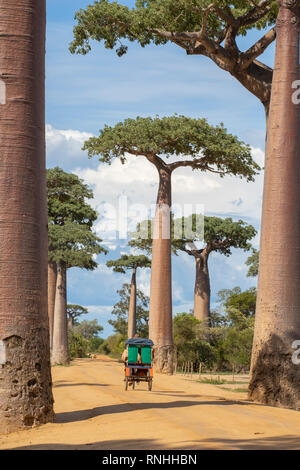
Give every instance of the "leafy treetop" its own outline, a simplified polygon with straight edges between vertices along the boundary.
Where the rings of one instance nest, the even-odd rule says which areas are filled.
[[[239,248],[248,251],[251,247],[250,240],[255,236],[257,232],[254,227],[241,220],[233,221],[232,218],[224,218],[204,216],[197,214],[193,214],[189,217],[172,220],[172,250],[176,255],[180,251],[184,251],[193,256],[198,257],[204,252],[208,254],[214,251],[230,257],[232,248]],[[138,224],[137,231],[131,234],[132,238],[129,243],[130,246],[146,251],[147,253],[151,253],[152,245],[152,234],[151,221],[146,220]],[[199,250],[195,244],[197,242],[204,242],[205,246]]]
[[[258,275],[259,261],[259,251],[253,248],[252,250],[252,254],[246,261],[246,265],[249,266],[249,271],[248,269],[247,277],[255,277]]]
[[[77,318],[84,314],[88,314],[88,309],[82,306],[73,304],[68,304],[67,307],[67,313],[68,317],[72,319],[73,323],[75,322]]]
[[[147,256],[143,255],[136,256],[132,255],[123,255],[117,260],[110,260],[105,264],[109,267],[113,267],[113,272],[125,273],[127,269],[128,270],[135,270],[138,268],[150,268],[151,266],[151,261]]]
[[[152,43],[159,45],[170,42],[184,49],[187,54],[203,55],[209,58],[224,70],[228,71],[263,102],[269,102],[272,79],[272,69],[256,60],[276,38],[274,25],[278,12],[278,4],[276,0],[175,0],[136,0],[135,7],[131,8],[115,1],[100,0],[78,11],[75,16],[77,23],[74,28],[74,39],[70,46],[70,51],[74,53],[87,54],[91,49],[91,40],[103,42],[106,49],[116,49],[117,54],[121,56],[127,52],[128,46],[124,41],[137,42],[143,47]],[[240,50],[237,43],[238,36],[246,35],[248,31],[255,28],[259,30],[266,29],[260,38],[245,51]]]
[[[64,263],[67,268],[72,267],[78,267],[88,269],[95,269],[97,265],[93,257],[102,252],[108,252],[99,244],[102,240],[92,232],[92,227],[94,222],[97,218],[97,213],[85,200],[93,198],[93,193],[84,182],[75,175],[64,172],[60,167],[47,170],[47,187],[48,221],[49,255],[49,260],[58,263]]]
[[[49,224],[62,225],[67,221],[77,222],[91,227],[97,218],[97,213],[86,201],[86,199],[93,199],[93,192],[78,176],[72,173],[67,173],[58,167],[47,170],[47,188]]]
[[[88,226],[77,224],[73,222],[68,222],[63,225],[49,225],[48,235],[49,241],[49,260],[58,263],[64,263],[67,268],[76,267],[92,270],[97,267],[97,263],[94,258],[97,255],[101,253],[107,253],[107,250],[100,245],[102,240],[93,233]]]
[[[130,284],[123,284],[122,289],[117,291],[119,295],[120,299],[114,306],[112,312],[114,319],[108,321],[108,323],[112,325],[117,333],[121,333],[122,337],[127,338],[128,324],[128,314],[130,299],[131,288]],[[138,334],[142,337],[148,337],[149,307],[149,298],[138,288],[136,292],[137,298],[136,321],[136,329]]]
[[[236,175],[249,181],[253,181],[255,176],[260,168],[252,159],[250,147],[241,141],[235,136],[229,134],[222,124],[215,126],[209,125],[205,119],[196,119],[176,115],[169,117],[164,117],[127,119],[117,124],[113,127],[105,126],[98,137],[92,137],[84,144],[84,150],[88,150],[89,157],[100,155],[99,161],[110,164],[114,158],[119,158],[125,164],[127,153],[138,156],[143,155],[158,168],[165,167],[170,172],[179,167],[189,167],[202,171],[210,171],[218,174],[222,177],[226,174]],[[177,161],[167,164],[166,160],[171,157],[180,157]]]

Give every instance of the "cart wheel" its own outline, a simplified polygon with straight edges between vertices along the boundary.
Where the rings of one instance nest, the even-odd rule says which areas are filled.
[[[148,390],[151,391],[152,391],[152,379],[150,379],[150,381],[148,383]]]
[[[128,378],[126,378],[125,381],[125,389],[127,392],[128,388]]]

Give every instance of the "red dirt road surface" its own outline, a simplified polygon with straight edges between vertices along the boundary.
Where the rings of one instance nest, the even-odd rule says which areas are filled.
[[[70,367],[54,367],[52,371],[53,375],[56,418],[56,423],[7,435],[0,435],[0,449],[32,449],[53,450],[58,449],[147,450],[174,449],[178,450],[211,449],[300,449],[300,412],[291,410],[265,406],[247,401],[245,393],[238,393],[221,389],[217,385],[204,384],[180,375],[174,376],[155,375],[153,391],[149,392],[146,384],[139,384],[134,391],[124,389],[124,365],[104,356],[97,359],[83,359],[74,361]]]

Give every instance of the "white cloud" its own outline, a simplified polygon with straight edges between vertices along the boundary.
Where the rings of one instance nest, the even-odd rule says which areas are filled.
[[[48,124],[46,126],[46,137],[47,159],[47,166],[52,167],[57,165],[62,167],[65,169],[78,164],[83,166],[88,163],[87,153],[81,150],[84,143],[88,138],[92,137],[92,134],[75,130],[59,130]]]

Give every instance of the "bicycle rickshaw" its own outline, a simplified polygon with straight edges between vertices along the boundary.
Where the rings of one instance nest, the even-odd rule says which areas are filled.
[[[128,386],[132,384],[132,389],[135,389],[135,384],[141,382],[148,382],[148,390],[152,391],[153,374],[152,361],[153,357],[152,350],[154,344],[151,339],[137,338],[130,338],[126,343],[128,346],[128,359],[125,365],[125,390],[128,390]]]

